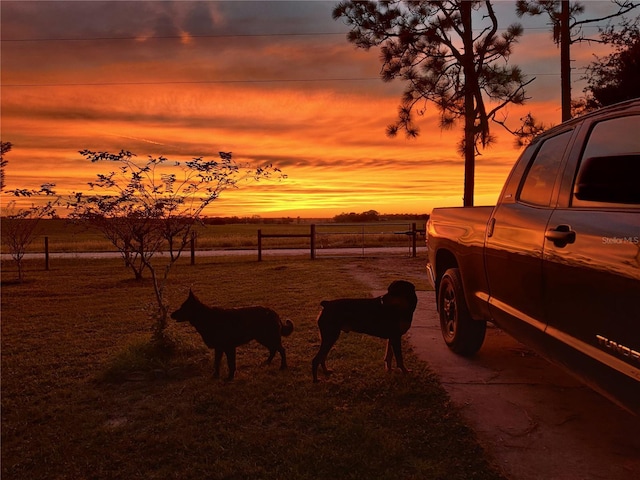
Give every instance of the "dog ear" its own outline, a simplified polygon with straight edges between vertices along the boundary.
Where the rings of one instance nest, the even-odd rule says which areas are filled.
[[[396,280],[391,283],[388,288],[387,293],[397,295],[411,295],[415,293],[415,286],[410,282],[403,280]]]

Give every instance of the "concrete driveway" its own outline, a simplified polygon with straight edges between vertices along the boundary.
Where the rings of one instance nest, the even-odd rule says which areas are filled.
[[[489,327],[483,347],[473,359],[467,359],[451,353],[442,340],[433,291],[418,291],[418,305],[408,339],[417,355],[431,367],[468,423],[475,431],[482,445],[507,478],[515,480],[551,479],[566,480],[589,479],[626,480],[640,478],[640,417],[633,416],[581,384],[498,329]]]

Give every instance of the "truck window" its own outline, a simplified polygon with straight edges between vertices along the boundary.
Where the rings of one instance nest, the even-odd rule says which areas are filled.
[[[562,164],[562,159],[566,148],[571,137],[572,131],[567,131],[544,141],[532,161],[526,174],[520,190],[519,199],[521,202],[538,206],[549,206],[558,174],[559,169]]]
[[[590,134],[583,154],[582,159],[594,157],[613,156],[628,154],[640,154],[640,115],[633,115],[602,121],[595,124]]]
[[[590,133],[580,161],[579,169],[575,177],[573,192],[572,205],[578,207],[619,207],[623,205],[640,207],[640,115],[630,115],[602,121],[595,124]]]

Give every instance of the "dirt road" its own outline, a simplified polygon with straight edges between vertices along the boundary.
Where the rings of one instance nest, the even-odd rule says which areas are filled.
[[[418,306],[407,338],[420,359],[426,362],[436,375],[463,416],[476,433],[480,442],[497,467],[511,480],[628,480],[640,478],[640,417],[633,416],[586,387],[498,329],[489,327],[482,350],[473,358],[467,359],[451,353],[442,339],[435,304],[434,292],[425,290],[424,262],[419,259],[396,260],[386,259],[362,263],[353,270],[354,277],[370,285],[374,296],[385,294],[389,279],[405,278],[418,284]]]

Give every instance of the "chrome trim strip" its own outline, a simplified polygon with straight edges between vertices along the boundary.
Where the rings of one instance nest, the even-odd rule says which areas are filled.
[[[610,368],[635,380],[640,382],[640,368],[637,368],[627,363],[623,360],[612,355],[607,351],[598,348],[574,337],[554,327],[549,327],[543,323],[492,297],[483,293],[479,292],[475,295],[488,302],[493,306],[545,333],[551,337],[569,346],[575,350],[605,365]]]
[[[543,332],[546,328],[546,324],[534,318],[529,316],[505,303],[499,300],[494,297],[489,297],[487,294],[487,299],[484,299],[491,305],[518,319]]]
[[[428,279],[433,289],[435,290],[436,285],[435,276],[435,272],[431,264],[429,262],[426,266],[427,273],[428,277]]]
[[[580,352],[637,381],[640,381],[640,368],[636,368],[622,360],[610,354],[606,351],[589,344],[563,332],[554,327],[548,327],[547,332],[551,337],[556,339],[563,343],[568,345]]]

